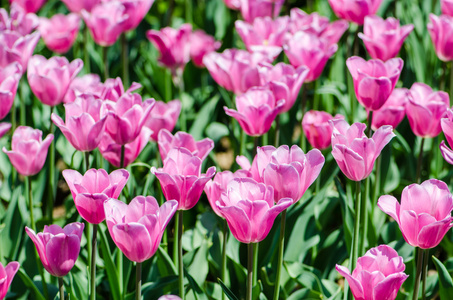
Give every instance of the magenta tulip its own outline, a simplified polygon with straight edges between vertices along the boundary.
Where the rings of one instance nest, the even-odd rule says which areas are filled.
[[[445,143],[445,141],[441,141],[440,145],[439,146],[441,153],[446,162],[453,165],[453,152]]]
[[[0,299],[4,299],[10,286],[12,281],[20,266],[19,262],[13,261],[6,265],[6,267],[5,268],[1,262],[0,265]]]
[[[395,197],[389,195],[381,196],[378,201],[378,205],[380,209],[394,219],[398,224],[406,242],[412,246],[427,249],[435,247],[439,244],[446,233],[452,226],[453,218],[451,215],[453,208],[453,197],[450,192],[447,185],[443,182],[435,179],[431,179],[419,184],[412,184],[404,188],[401,197],[401,205]]]
[[[233,10],[239,10],[241,5],[241,0],[223,0],[223,1],[227,7]]]
[[[359,33],[358,35],[363,41],[368,52],[373,59],[379,59],[385,61],[395,57],[398,53],[403,43],[406,38],[414,28],[412,24],[400,26],[398,19],[390,17],[385,20],[377,16],[369,16],[365,17],[363,33]]]
[[[152,257],[158,249],[161,239],[167,225],[177,210],[178,203],[174,200],[166,201],[160,208],[154,196],[137,196],[128,205],[116,199],[111,199],[106,202],[104,206],[106,221],[110,235],[117,246],[129,260],[140,263]]]
[[[329,123],[329,120],[338,119],[344,119],[344,116],[338,114],[334,117],[328,113],[323,111],[318,111],[310,110],[304,114],[302,122],[302,128],[305,136],[312,147],[322,150],[328,148],[331,144],[332,128]]]
[[[31,89],[37,98],[45,105],[54,106],[62,103],[71,82],[76,76],[83,66],[83,63],[81,59],[76,59],[70,63],[68,61],[65,57],[54,56],[47,60],[46,58],[40,55],[35,55],[29,60],[28,65],[27,78]]]
[[[4,136],[11,128],[11,124],[9,123],[2,122],[1,124],[0,122],[0,138]]]
[[[427,26],[428,31],[431,37],[432,42],[436,53],[439,59],[445,62],[452,61],[453,59],[453,40],[451,36],[453,32],[453,17],[448,15],[437,16],[433,14],[429,14],[430,22]]]
[[[79,255],[80,249],[80,245],[84,227],[83,223],[75,222],[66,225],[63,229],[59,226],[55,224],[49,226],[45,225],[43,232],[35,233],[32,229],[25,227],[27,233],[35,245],[37,251],[45,269],[52,275],[58,277],[62,277],[68,274],[74,265]]]
[[[46,45],[50,50],[60,54],[65,53],[71,48],[74,43],[76,38],[79,31],[80,21],[80,16],[74,13],[66,15],[60,14],[53,15],[51,19],[44,18],[40,18],[39,30],[44,41]]]
[[[383,0],[328,0],[329,4],[336,15],[340,18],[360,25],[364,25],[364,18],[369,15],[374,15],[377,11],[382,1]]]
[[[441,10],[442,14],[446,15],[453,16],[453,1],[451,0],[442,0],[440,1],[441,5]]]
[[[14,101],[20,79],[22,75],[22,68],[18,62],[14,62],[5,67],[0,69],[0,120],[6,117],[9,112],[10,111]]]
[[[103,0],[61,0],[67,7],[69,11],[70,11],[74,13],[79,13],[83,10],[84,10],[91,12],[92,8]]]
[[[214,167],[210,167],[205,174],[201,174],[202,160],[197,156],[193,154],[186,148],[173,148],[168,153],[166,158],[163,162],[163,168],[156,169],[155,167],[151,167],[151,172],[155,175],[161,184],[164,195],[167,200],[178,200],[178,210],[188,210],[195,206],[199,199],[206,183],[214,176],[216,168]]]
[[[406,114],[406,104],[409,100],[410,96],[409,90],[405,88],[395,88],[392,93],[384,104],[380,109],[373,112],[372,119],[372,129],[376,130],[380,127],[386,125],[390,125],[395,129],[404,118]]]
[[[101,94],[105,86],[100,82],[100,76],[96,74],[87,74],[80,77],[76,77],[72,80],[66,93],[65,97],[63,101],[65,103],[69,103],[74,102],[75,99],[83,94],[95,96],[97,98],[101,98]]]
[[[207,34],[202,30],[195,30],[190,37],[190,56],[195,66],[200,67],[204,67],[203,60],[204,56],[209,53],[216,51],[221,46],[221,42],[215,40],[213,36]]]
[[[91,224],[98,224],[105,220],[104,203],[110,198],[118,198],[122,190],[126,184],[130,174],[124,169],[116,170],[109,174],[104,169],[90,169],[83,175],[74,170],[63,170],[62,174],[66,181],[72,194],[75,205],[81,217]]]
[[[278,16],[283,5],[285,0],[240,0],[240,11],[242,16],[245,21],[252,24],[254,20],[259,17],[269,17],[274,18]]]
[[[23,36],[20,33],[6,30],[7,31],[0,31],[0,67],[5,67],[10,64],[14,62],[19,62],[22,68],[23,74],[27,69],[28,61],[34,50],[40,38],[39,32],[34,32],[34,33]]]
[[[225,192],[221,194],[221,198],[216,204],[222,215],[226,219],[231,232],[236,239],[243,243],[254,243],[262,241],[268,234],[277,215],[292,204],[292,199],[288,198],[283,198],[279,200],[277,204],[274,204],[274,192],[272,186],[267,186],[250,178],[236,178],[229,182]]]
[[[157,141],[159,132],[163,129],[165,129],[171,132],[175,126],[181,111],[181,100],[172,100],[167,103],[160,101],[156,101],[154,106],[151,111],[149,116],[144,125],[153,131],[151,138],[153,141]]]
[[[17,32],[23,36],[29,34],[38,27],[39,23],[38,17],[33,13],[27,13],[20,5],[16,3],[12,3],[9,12],[5,8],[0,8],[0,31],[8,30]]]
[[[49,134],[43,142],[42,137],[42,133],[40,130],[25,126],[18,126],[14,132],[12,138],[12,150],[8,152],[4,146],[2,151],[7,154],[13,166],[14,166],[18,173],[24,176],[29,176],[36,175],[42,168],[45,162],[49,146],[54,138],[53,134]]]
[[[381,108],[392,92],[399,78],[403,65],[403,60],[399,58],[394,58],[384,62],[374,59],[367,61],[360,57],[354,56],[347,59],[346,64],[352,77],[354,84],[354,88],[355,94],[360,104],[364,106],[367,111],[373,111]]]
[[[350,126],[345,120],[339,119],[329,121],[333,128],[332,137],[332,154],[342,172],[351,180],[356,181],[360,181],[368,177],[371,173],[373,169],[375,160],[380,154],[383,149],[395,135],[392,130],[392,126],[382,126],[373,134],[372,138],[368,138],[365,134],[366,125],[362,123],[355,123]]]
[[[155,0],[120,0],[125,9],[123,14],[127,16],[123,29],[125,31],[129,31],[134,29],[138,26],[150,9]]]
[[[111,78],[107,79],[104,83],[100,85],[102,88],[100,96],[101,99],[105,100],[109,100],[114,102],[118,102],[118,99],[125,94],[129,94],[138,89],[142,87],[141,84],[134,82],[131,85],[129,89],[125,90],[124,86],[120,77],[114,78],[116,79]]]
[[[448,109],[444,118],[441,119],[441,127],[449,146],[452,147],[453,145],[453,111],[452,109]],[[445,141],[441,141],[440,147],[441,153],[444,158],[449,164],[453,164],[453,152],[445,143]]]
[[[406,104],[406,113],[411,127],[415,135],[423,137],[436,137],[441,131],[441,120],[445,115],[450,105],[449,95],[445,92],[441,91],[433,92],[432,88],[425,84],[421,83],[414,83],[411,88],[409,100]]]
[[[209,154],[214,147],[214,143],[211,139],[207,138],[196,142],[192,135],[185,132],[178,132],[173,136],[168,130],[164,129],[159,132],[158,137],[158,142],[159,150],[161,157],[162,161],[164,161],[172,149],[181,147],[186,149],[190,151],[192,155],[199,157],[203,161]]]
[[[44,4],[47,1],[45,0],[10,0],[8,1],[12,4],[15,3],[19,5],[28,13],[34,13],[38,11]]]
[[[402,257],[392,248],[386,245],[381,245],[367,251],[364,256],[360,257],[357,261],[357,266],[352,273],[345,267],[336,264],[336,269],[341,275],[345,277],[348,282],[355,299],[366,300],[394,300],[403,282],[407,279],[408,275],[404,273],[405,267]]]

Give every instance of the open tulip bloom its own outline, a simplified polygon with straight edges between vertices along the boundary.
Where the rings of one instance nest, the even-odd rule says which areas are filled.
[[[449,109],[446,114],[446,117],[441,119],[441,127],[449,146],[452,147],[453,143],[453,110]],[[449,164],[453,164],[453,152],[445,143],[445,141],[442,141],[440,145],[440,149],[443,157]]]
[[[164,161],[171,149],[176,148],[182,147],[190,151],[194,155],[198,157],[203,161],[207,157],[214,147],[214,143],[211,139],[207,138],[196,142],[192,135],[185,132],[180,131],[173,135],[168,130],[164,129],[159,132],[158,137],[158,142],[159,152],[161,156],[162,161]]]
[[[0,265],[0,299],[4,299],[15,275],[19,269],[20,265],[18,262],[15,261],[8,263],[5,268],[1,262]]]
[[[0,120],[6,117],[6,116],[10,111],[14,101],[16,94],[18,86],[22,73],[22,68],[18,62],[13,62],[5,67],[0,69]]]
[[[328,0],[329,3],[336,16],[340,18],[360,25],[364,24],[364,20],[366,16],[370,15],[374,15],[377,11],[382,1],[383,0]]]

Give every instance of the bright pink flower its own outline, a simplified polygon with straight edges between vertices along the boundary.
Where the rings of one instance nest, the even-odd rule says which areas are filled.
[[[38,11],[44,4],[47,1],[45,0],[9,0],[10,4],[15,3],[19,5],[28,13],[34,13]]]
[[[408,89],[404,88],[395,88],[391,94],[388,99],[380,109],[373,112],[372,119],[372,129],[376,130],[380,127],[386,125],[390,125],[395,129],[404,118],[406,114],[406,104],[410,97],[410,93]]]
[[[364,106],[367,111],[371,111],[378,110],[387,100],[392,92],[399,78],[404,63],[402,59],[398,58],[394,58],[384,62],[380,60],[374,59],[367,61],[360,57],[354,56],[347,59],[346,64],[352,77],[354,84],[354,88],[355,94],[360,104]]]
[[[106,202],[104,206],[107,224],[110,235],[117,246],[129,260],[136,262],[142,262],[152,257],[158,249],[161,239],[167,225],[177,210],[178,203],[174,200],[166,201],[160,208],[154,196],[137,196],[128,205],[116,199],[111,199]]]
[[[104,100],[110,100],[114,102],[117,102],[119,98],[125,94],[129,94],[138,89],[142,87],[141,84],[134,82],[131,85],[129,89],[125,90],[122,81],[120,77],[114,78],[116,79],[111,78],[107,79],[104,83],[104,84],[99,85],[102,87],[100,95],[100,98]]]
[[[369,176],[373,169],[375,160],[380,154],[383,149],[395,135],[392,130],[392,126],[382,126],[373,134],[372,138],[368,138],[365,134],[366,125],[362,123],[355,123],[350,126],[345,120],[339,119],[335,119],[328,122],[333,126],[332,139],[332,154],[342,172],[351,180],[356,181],[360,181]]]
[[[213,36],[207,34],[202,30],[195,30],[190,37],[190,56],[194,64],[199,67],[204,67],[203,60],[204,56],[209,53],[216,51],[221,46],[221,42],[215,40]]]
[[[377,11],[382,1],[383,0],[328,0],[329,4],[336,15],[340,18],[360,25],[364,25],[364,18],[369,15],[374,15]]]
[[[440,1],[441,5],[441,10],[442,14],[446,15],[453,16],[453,1],[451,0],[442,0]]]
[[[243,18],[246,22],[252,23],[256,18],[261,17],[265,17],[267,16],[272,18],[276,18],[279,14],[285,0],[271,0],[273,1],[265,0],[240,0],[240,8],[241,14]]]
[[[328,113],[323,111],[318,111],[310,110],[304,114],[302,122],[302,128],[307,139],[311,146],[318,149],[322,150],[328,148],[331,144],[332,128],[329,123],[329,120],[338,119],[344,119],[344,116],[338,114],[334,117]]]
[[[12,138],[12,150],[8,152],[4,146],[2,151],[7,154],[12,164],[16,169],[18,173],[24,176],[31,176],[37,174],[42,168],[45,162],[49,146],[54,138],[53,134],[49,134],[43,142],[42,137],[42,133],[40,130],[25,126],[18,126],[14,132]]]
[[[151,111],[149,116],[144,125],[149,128],[153,131],[151,138],[153,141],[157,141],[159,132],[163,129],[165,129],[171,132],[175,126],[181,111],[181,100],[172,100],[167,103],[160,101],[156,101],[154,106]]]
[[[448,109],[444,118],[441,119],[441,127],[447,141],[450,147],[452,147],[453,145],[453,111],[452,109]],[[440,149],[443,157],[449,164],[453,164],[453,152],[445,143],[445,141],[442,141],[440,145]]]
[[[11,124],[9,123],[2,122],[1,124],[0,122],[0,138],[4,136],[11,128]]]
[[[67,7],[71,12],[75,13],[79,13],[83,10],[85,10],[89,12],[93,9],[93,7],[102,1],[103,0],[61,0]]]
[[[277,204],[274,204],[274,192],[272,186],[257,182],[250,178],[235,178],[227,184],[226,191],[221,194],[221,198],[216,204],[222,215],[226,219],[231,232],[236,239],[243,243],[254,243],[262,241],[268,234],[277,215],[292,204],[292,199],[288,198],[283,198],[279,200]]]
[[[34,243],[44,268],[52,275],[58,277],[62,277],[68,274],[74,265],[79,255],[80,249],[80,245],[84,227],[83,223],[75,222],[66,225],[63,229],[59,226],[55,224],[49,226],[45,225],[43,232],[36,233],[31,229],[27,227],[25,229],[27,233]]]
[[[241,0],[223,0],[223,1],[227,7],[233,10],[239,10],[241,5]]]
[[[124,32],[124,25],[127,21],[127,15],[125,15],[125,8],[120,1],[111,1],[107,2],[101,2],[93,7],[90,13],[85,10],[81,11],[82,16],[91,33],[93,38],[96,43],[104,47],[110,46],[114,44],[120,35],[120,34]]]
[[[147,31],[147,37],[160,53],[159,62],[163,65],[171,70],[174,76],[180,76],[183,72],[185,66],[190,59],[190,41],[192,32],[192,28],[191,24],[184,24],[178,29],[167,27],[163,28],[159,31],[155,30],[151,30]]]
[[[162,161],[164,161],[168,155],[169,152],[174,148],[178,148],[182,147],[190,151],[192,155],[199,157],[203,161],[209,154],[214,147],[214,143],[211,139],[207,138],[196,142],[192,135],[181,131],[177,132],[174,136],[167,129],[162,129],[158,135],[158,142],[159,150],[161,157]]]
[[[409,100],[406,104],[406,113],[411,127],[415,135],[422,137],[436,137],[441,131],[441,120],[445,115],[450,105],[449,95],[445,92],[441,91],[434,92],[430,86],[422,83],[414,83],[411,88]]]
[[[104,133],[104,126],[107,116],[101,116],[103,102],[99,99],[97,99],[90,95],[83,95],[77,98],[76,98],[74,102],[65,104],[65,123],[58,115],[54,113],[51,115],[51,119],[60,129],[67,139],[76,150],[87,152],[91,151],[97,148]]]
[[[446,233],[452,226],[453,218],[451,215],[453,208],[453,197],[445,183],[436,179],[425,180],[422,184],[412,184],[404,188],[401,197],[401,205],[394,196],[387,195],[381,196],[378,201],[378,205],[380,209],[394,219],[398,224],[406,242],[412,246],[427,249],[435,247],[439,244]]]
[[[428,31],[431,37],[432,42],[436,53],[439,59],[445,62],[453,60],[453,40],[451,37],[453,30],[453,17],[448,15],[437,16],[433,14],[429,14],[430,22],[427,26]]]
[[[68,89],[63,102],[66,103],[70,103],[74,101],[77,97],[83,94],[96,96],[95,97],[100,99],[102,91],[104,88],[103,84],[100,81],[99,75],[95,74],[87,74],[80,77],[75,77],[71,82]]]
[[[53,15],[51,19],[44,18],[40,18],[39,30],[46,46],[51,50],[55,52],[60,54],[65,53],[71,48],[76,38],[79,31],[80,21],[80,16],[74,13],[66,15],[60,14]]]
[[[167,201],[173,199],[178,201],[178,210],[189,210],[197,203],[200,197],[206,183],[214,176],[216,168],[214,167],[210,167],[205,174],[201,174],[202,160],[197,156],[193,154],[186,148],[173,148],[168,152],[167,156],[163,162],[163,168],[156,169],[155,167],[151,167],[151,172],[155,174],[161,184],[164,195]]]
[[[315,35],[321,38],[328,40],[330,44],[336,44],[340,39],[349,26],[348,22],[344,20],[338,20],[330,23],[328,18],[321,16],[316,12],[309,14],[298,8],[293,8],[290,12],[289,31],[293,34],[299,31],[307,32]]]
[[[155,0],[120,0],[124,7],[125,7],[124,14],[128,16],[124,24],[124,31],[134,30],[140,23],[148,12]]]
[[[359,33],[358,35],[363,41],[370,56],[374,59],[379,59],[385,61],[397,56],[403,43],[406,38],[414,28],[412,24],[400,26],[398,19],[390,17],[385,20],[376,15],[365,17],[363,33]]]
[[[255,87],[250,89],[245,93],[236,97],[236,106],[237,110],[231,109],[224,107],[226,114],[236,119],[247,135],[252,136],[259,136],[268,132],[276,116],[283,110],[285,102],[284,100],[276,101],[272,92],[266,88],[260,87]]]
[[[141,152],[149,142],[152,131],[148,127],[143,127],[138,136],[131,142],[124,145],[125,149],[124,159],[124,163],[123,167],[127,166],[135,161]],[[121,145],[116,143],[110,136],[109,134],[104,134],[99,145],[99,149],[103,157],[113,165],[116,167],[121,167]]]
[[[1,262],[0,265],[0,299],[4,299],[10,286],[12,281],[20,266],[19,262],[14,261],[9,263],[8,263],[6,267],[5,268]]]
[[[443,157],[447,162],[448,163],[453,165],[453,152],[445,143],[445,141],[441,141],[441,142],[439,146],[441,153]]]
[[[316,80],[321,74],[328,59],[337,51],[338,47],[336,44],[332,44],[327,40],[320,38],[316,35],[306,32],[300,31],[290,37],[283,49],[291,64],[296,68],[303,65],[307,66],[310,70],[305,81],[308,82]]]
[[[11,109],[17,90],[18,86],[22,73],[22,68],[18,62],[14,62],[5,67],[0,69],[0,120],[4,118],[8,114]]]
[[[345,266],[336,265],[336,270],[347,279],[353,295],[356,300],[394,300],[403,282],[407,279],[408,275],[404,274],[405,266],[402,257],[392,248],[386,245],[381,245],[367,251],[364,256],[358,258],[356,267],[353,271],[351,275],[349,270]]]
[[[124,169],[116,170],[109,174],[104,169],[90,169],[83,175],[74,170],[63,170],[62,174],[66,181],[72,194],[75,205],[81,217],[91,224],[99,224],[105,219],[104,204],[109,198],[118,198],[122,190],[126,184],[130,174]]]
[[[26,13],[20,5],[16,3],[12,3],[10,7],[10,12],[3,8],[0,8],[0,31],[8,30],[17,32],[21,35],[24,36],[30,33],[37,28],[39,24],[39,20],[37,16],[33,13]]]
[[[14,62],[19,62],[22,68],[23,74],[27,69],[28,61],[34,50],[40,38],[39,32],[34,32],[34,33],[23,36],[16,32],[5,30],[7,31],[0,31],[0,67],[5,67],[10,64]]]

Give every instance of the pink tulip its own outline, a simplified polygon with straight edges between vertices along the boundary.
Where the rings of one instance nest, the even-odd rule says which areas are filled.
[[[105,220],[104,203],[110,198],[118,198],[122,190],[126,184],[130,174],[124,169],[116,170],[109,174],[104,169],[90,169],[83,175],[74,170],[63,170],[62,174],[66,181],[72,194],[75,205],[81,217],[91,224],[98,224]]]
[[[436,137],[441,131],[441,120],[445,115],[450,105],[449,95],[445,92],[441,91],[434,92],[430,86],[422,83],[414,83],[411,88],[409,100],[406,104],[406,113],[411,127],[415,135],[423,137]]]
[[[5,67],[0,69],[0,120],[4,118],[8,114],[12,107],[18,86],[22,73],[22,68],[18,62],[14,62]]]
[[[164,295],[160,297],[159,296],[158,300],[181,300],[181,298],[179,296],[175,295]],[[228,0],[224,0],[226,1]]]
[[[12,150],[8,152],[4,146],[2,151],[7,154],[12,164],[16,169],[18,173],[24,176],[29,176],[36,175],[42,168],[46,159],[48,149],[54,137],[53,134],[49,134],[43,142],[42,137],[42,133],[40,130],[25,126],[18,126],[14,132],[12,138]]]
[[[10,12],[3,8],[0,8],[0,31],[8,30],[17,32],[21,35],[24,36],[30,33],[37,28],[39,24],[39,20],[37,16],[33,13],[26,13],[20,5],[16,3],[12,3],[10,7]]]
[[[433,14],[429,14],[430,22],[427,26],[428,31],[431,37],[432,42],[436,53],[439,59],[445,62],[453,60],[453,40],[451,37],[453,30],[453,17],[448,15],[437,16]]]
[[[333,128],[332,137],[332,154],[342,172],[351,180],[356,181],[360,181],[369,176],[373,169],[375,160],[380,154],[383,149],[395,135],[392,130],[392,126],[382,126],[373,134],[372,138],[368,138],[365,134],[366,125],[362,123],[355,123],[350,126],[345,120],[339,119],[329,121]]]
[[[283,5],[285,0],[240,0],[240,8],[241,14],[243,18],[246,22],[251,23],[258,17],[269,17],[274,18],[278,16]]]
[[[40,38],[39,32],[35,32],[24,36],[21,35],[17,32],[10,31],[0,31],[0,67],[5,67],[10,64],[14,62],[19,62],[22,68],[22,72],[25,72],[27,69],[28,61],[34,50]]]
[[[241,0],[223,0],[223,1],[227,7],[233,10],[239,10],[241,5]]]
[[[394,219],[398,224],[406,242],[412,246],[427,249],[435,247],[439,244],[446,233],[452,226],[453,218],[451,215],[453,208],[453,197],[445,183],[436,179],[431,179],[419,184],[412,184],[404,188],[401,197],[401,205],[394,196],[387,195],[381,196],[378,201],[378,205],[380,209]]]
[[[69,103],[74,102],[75,99],[83,94],[95,96],[97,98],[101,98],[101,93],[104,88],[103,84],[100,81],[99,75],[95,74],[87,74],[80,77],[76,77],[72,80],[66,93],[65,97],[63,101],[65,103]]]
[[[296,68],[303,65],[307,66],[310,70],[305,81],[310,82],[316,80],[321,74],[328,59],[337,51],[338,47],[336,44],[330,44],[330,42],[313,34],[301,31],[299,31],[291,37],[283,47],[284,51],[290,62]]]
[[[207,34],[202,30],[195,30],[190,37],[190,56],[195,66],[200,67],[204,67],[203,60],[204,56],[209,53],[216,51],[221,46],[221,42],[215,40],[213,36]]]
[[[395,129],[404,118],[406,114],[406,104],[410,97],[410,93],[408,89],[404,88],[395,88],[392,93],[384,104],[380,109],[373,112],[372,119],[372,129],[375,130],[380,127],[386,125],[390,125]]]
[[[116,143],[108,134],[104,134],[99,145],[99,149],[103,157],[113,165],[116,167],[126,167],[135,161],[141,152],[149,142],[152,132],[148,127],[143,127],[138,136],[131,142],[124,145],[125,149],[123,166],[121,166],[121,145]]]
[[[120,1],[111,1],[107,2],[101,2],[93,7],[90,13],[85,10],[80,11],[87,26],[88,27],[95,42],[101,46],[105,47],[113,45],[124,30],[124,25],[127,21],[127,15],[125,15],[125,8]]]
[[[84,227],[84,223],[75,222],[66,225],[63,229],[59,226],[55,224],[49,226],[45,225],[42,233],[40,232],[36,234],[33,230],[27,227],[25,229],[27,233],[34,243],[44,268],[52,275],[58,277],[62,277],[68,274],[74,265],[79,255],[80,249],[80,245]]]
[[[364,256],[360,257],[357,261],[357,266],[352,273],[345,267],[336,264],[336,270],[347,279],[353,295],[355,299],[368,300],[394,300],[403,282],[407,279],[408,275],[404,273],[405,267],[402,257],[392,248],[386,245],[380,245],[380,246],[372,248],[366,252]]]
[[[347,59],[346,64],[352,77],[354,84],[354,88],[355,94],[360,104],[364,106],[367,111],[373,111],[381,108],[392,92],[399,78],[403,65],[403,60],[399,58],[394,58],[384,62],[374,59],[367,61],[360,57],[354,56]]]
[[[20,266],[21,265],[17,262],[15,261],[8,263],[5,268],[1,262],[0,265],[0,299],[4,299],[10,286],[12,281]]]
[[[44,4],[47,1],[45,0],[9,0],[10,4],[15,3],[19,5],[24,9],[26,13],[34,13],[38,11]]]
[[[441,153],[446,162],[453,165],[453,152],[445,143],[445,141],[441,141],[441,143],[439,146]]]
[[[147,31],[147,37],[160,53],[159,62],[167,68],[171,69],[173,76],[181,76],[185,66],[190,59],[190,41],[192,32],[192,28],[191,24],[183,24],[179,29],[175,29],[168,27],[163,28],[159,31],[155,30],[151,30]]]
[[[51,50],[55,52],[60,54],[65,53],[71,48],[76,38],[79,31],[80,21],[80,16],[74,13],[66,15],[60,14],[53,15],[51,19],[44,18],[40,18],[39,30],[46,46]]]
[[[206,183],[214,176],[216,168],[214,167],[210,167],[205,174],[201,174],[201,170],[202,160],[185,148],[173,148],[168,152],[167,156],[163,162],[163,168],[156,169],[155,167],[151,167],[151,172],[156,176],[160,183],[165,197],[167,201],[173,199],[178,201],[178,210],[188,210],[195,206],[199,199]]]
[[[377,11],[382,1],[383,0],[328,0],[329,3],[336,16],[340,18],[360,25],[364,25],[364,18],[369,15],[374,15]]]
[[[231,109],[224,107],[226,114],[236,119],[247,135],[252,136],[259,136],[268,132],[275,118],[283,109],[285,104],[284,100],[276,101],[274,96],[270,90],[262,87],[255,87],[248,90],[246,93],[236,97],[236,106],[237,110]]]
[[[125,90],[122,81],[120,77],[114,78],[116,79],[111,78],[107,79],[104,83],[104,84],[99,85],[103,88],[101,88],[100,98],[104,100],[110,100],[114,102],[118,102],[118,99],[125,94],[129,94],[138,89],[142,87],[141,84],[134,82],[131,85],[129,89]]]
[[[181,111],[181,100],[173,100],[167,103],[160,101],[156,101],[154,106],[151,111],[149,116],[144,125],[153,131],[151,138],[153,141],[157,141],[159,132],[163,129],[165,129],[171,132],[175,126]]]
[[[441,5],[441,11],[443,15],[446,15],[453,16],[453,1],[451,0],[442,0],[440,1]]]
[[[120,0],[125,8],[124,14],[128,16],[124,24],[123,31],[129,31],[134,29],[138,26],[150,9],[155,0]]]
[[[307,32],[315,35],[326,40],[331,44],[336,44],[340,39],[349,26],[348,22],[344,20],[338,20],[330,23],[328,18],[321,16],[316,12],[309,14],[298,8],[293,8],[290,12],[290,19],[288,28],[291,33],[294,34],[299,31]]]
[[[2,122],[1,124],[0,122],[0,138],[4,136],[11,128],[11,124],[9,123]]]
[[[83,95],[75,99],[75,101],[71,103],[65,104],[65,122],[55,113],[51,114],[51,119],[57,127],[58,126],[67,139],[76,150],[87,152],[91,151],[97,148],[104,133],[104,126],[107,116],[101,117],[102,101],[90,95]]]
[[[385,20],[377,16],[366,16],[364,24],[364,32],[357,34],[363,41],[370,56],[374,59],[379,59],[385,61],[397,56],[403,43],[406,38],[414,28],[412,24],[400,26],[398,19],[390,17]]]
[[[117,246],[129,260],[140,263],[152,257],[158,249],[161,239],[167,225],[177,210],[178,203],[174,200],[166,201],[160,208],[154,196],[137,196],[128,205],[116,199],[111,199],[106,202],[104,206],[106,221],[110,235]]]
[[[159,150],[161,157],[162,161],[164,161],[172,149],[181,147],[186,149],[190,151],[192,155],[199,157],[203,161],[209,154],[214,147],[214,143],[211,139],[207,138],[196,142],[192,135],[185,132],[178,132],[173,136],[168,130],[164,129],[159,132],[158,137],[158,142]]]
[[[79,13],[83,10],[84,10],[91,12],[92,8],[103,0],[61,0],[67,7],[69,11],[70,11],[74,13]]]
[[[335,119],[344,119],[344,116],[338,114],[334,117],[328,113],[323,111],[318,111],[310,110],[304,114],[302,122],[302,128],[305,136],[312,147],[322,150],[328,148],[331,144],[331,139],[333,128],[330,126],[329,121]]]
[[[268,234],[277,215],[292,204],[292,199],[288,198],[283,198],[279,200],[277,204],[274,204],[274,192],[272,186],[267,186],[250,178],[236,178],[229,182],[225,192],[221,194],[221,198],[216,204],[221,213],[226,220],[233,236],[239,241],[243,243],[254,243],[262,241]]]
[[[28,61],[28,67],[27,78],[31,89],[37,98],[45,105],[54,106],[62,103],[71,82],[76,76],[83,66],[83,63],[81,59],[76,59],[70,63],[68,61],[65,57],[54,56],[47,60],[46,58],[40,55],[35,55]]]
[[[447,141],[450,147],[452,147],[453,145],[453,111],[452,109],[448,109],[444,118],[441,119],[441,127]],[[442,141],[440,145],[440,149],[443,157],[449,164],[453,164],[453,151],[446,145],[444,141]]]

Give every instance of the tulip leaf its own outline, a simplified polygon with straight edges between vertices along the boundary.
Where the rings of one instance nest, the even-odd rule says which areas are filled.
[[[162,249],[162,246],[159,246],[157,251],[156,254],[158,259],[157,260],[157,265],[161,276],[173,275],[178,274],[177,271],[176,267],[173,262],[171,258],[169,256],[167,252]]]
[[[208,124],[212,122],[212,118],[214,117],[214,113],[218,102],[221,97],[217,94],[205,103],[198,112],[195,120],[190,128],[189,133],[197,140],[203,139],[203,134],[204,130]]]
[[[318,300],[323,299],[323,298],[322,294],[316,291],[311,290],[307,288],[303,288],[291,294],[287,299],[288,300],[296,300],[300,299],[309,300]]]
[[[218,143],[222,137],[229,135],[229,131],[228,127],[224,124],[217,122],[211,122],[206,129],[206,135],[214,141],[214,143]]]
[[[27,274],[20,268],[17,273],[21,278],[25,286],[32,290],[37,300],[45,300],[45,298],[37,287]]]
[[[451,299],[451,295],[453,295],[453,282],[452,278],[447,269],[442,263],[440,260],[439,260],[434,256],[432,256],[435,265],[438,272],[439,280],[439,291],[440,299],[443,300]]]
[[[121,296],[118,283],[118,273],[112,258],[112,256],[107,243],[107,238],[104,231],[100,228],[98,231],[100,238],[99,248],[101,252],[105,267],[112,295],[114,300],[120,300]]]
[[[239,300],[229,288],[224,284],[220,278],[218,278],[218,281],[223,291],[228,298],[228,299],[233,300]]]

